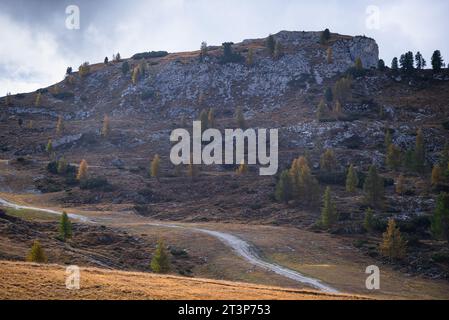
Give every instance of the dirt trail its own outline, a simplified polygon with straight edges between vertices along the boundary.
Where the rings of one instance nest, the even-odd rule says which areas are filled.
[[[147,223],[147,225],[153,226],[173,228],[180,228],[190,230],[207,234],[216,238],[223,242],[224,244],[233,249],[235,253],[242,257],[251,264],[273,272],[277,274],[309,286],[327,293],[338,293],[337,290],[324,284],[319,280],[305,276],[295,271],[270,262],[264,261],[257,253],[257,248],[245,241],[235,236],[226,233],[193,227],[188,227],[170,224],[156,223]]]
[[[245,241],[233,235],[222,232],[199,228],[178,225],[174,224],[154,223],[145,223],[145,225],[158,227],[173,228],[179,228],[207,234],[218,239],[233,250],[238,255],[251,264],[298,282],[328,293],[338,293],[337,290],[324,284],[319,280],[305,276],[300,273],[273,263],[265,261],[257,254],[257,248]],[[24,209],[44,212],[52,214],[61,215],[61,212],[49,209],[45,209],[16,204],[0,198],[0,205],[17,209]],[[72,218],[82,222],[97,223],[101,221],[100,217],[94,220],[78,214],[67,214]]]

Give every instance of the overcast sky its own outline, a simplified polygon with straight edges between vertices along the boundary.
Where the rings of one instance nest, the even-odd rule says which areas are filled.
[[[406,51],[421,51],[429,62],[433,50],[440,49],[444,56],[449,54],[449,44],[447,40],[449,4],[447,0],[358,0],[318,0],[314,1],[290,0],[129,0],[125,1],[87,0],[0,0],[0,97],[9,92],[13,93],[33,91],[61,80],[68,66],[78,67],[83,61],[98,62],[118,51],[125,58],[138,52],[154,50],[165,50],[170,52],[196,50],[202,41],[215,45],[227,41],[239,42],[244,39],[264,37],[269,34],[284,30],[317,31],[328,27],[334,32],[352,35],[366,35],[376,39],[380,47],[381,56],[390,64],[391,59]],[[80,10],[80,28],[73,30],[66,28],[66,8],[70,5],[77,5]]]

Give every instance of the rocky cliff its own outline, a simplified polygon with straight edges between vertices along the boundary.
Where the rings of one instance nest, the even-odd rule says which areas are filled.
[[[77,113],[70,116],[77,118],[85,118],[105,108],[110,110],[113,115],[127,115],[135,113],[152,113],[156,111],[163,116],[174,119],[183,116],[189,118],[197,116],[201,104],[212,106],[220,113],[232,112],[238,105],[247,110],[273,110],[277,108],[279,97],[293,89],[298,93],[305,93],[314,85],[318,85],[353,66],[356,59],[360,58],[366,68],[376,67],[378,60],[379,51],[375,40],[369,38],[344,36],[333,34],[328,43],[320,44],[320,32],[293,32],[283,31],[273,36],[282,45],[284,53],[279,59],[272,59],[265,46],[265,39],[246,40],[232,46],[234,52],[242,55],[242,63],[222,63],[220,58],[223,54],[223,47],[209,47],[207,56],[201,61],[198,52],[185,54],[171,54],[162,58],[139,60],[129,60],[131,68],[145,62],[146,74],[136,85],[132,84],[129,76],[123,76],[120,69],[121,64],[112,64],[93,73],[74,88]],[[251,48],[253,52],[253,63],[249,66],[245,61]],[[328,61],[328,48],[332,51],[332,62]]]

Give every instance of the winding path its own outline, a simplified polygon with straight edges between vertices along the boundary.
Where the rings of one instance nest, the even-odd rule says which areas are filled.
[[[170,228],[177,228],[189,230],[206,234],[218,239],[233,250],[238,255],[251,264],[272,272],[295,281],[309,286],[327,293],[338,293],[337,290],[323,283],[319,280],[306,276],[298,272],[276,264],[265,261],[257,254],[257,249],[249,243],[233,235],[221,232],[194,227],[180,226],[181,225],[158,223],[146,223],[146,225],[150,226]],[[39,208],[16,204],[0,198],[0,205],[17,209],[23,209],[44,212],[52,214],[61,215],[60,211]],[[67,214],[73,219],[83,222],[95,223],[97,222],[87,217],[77,214]]]

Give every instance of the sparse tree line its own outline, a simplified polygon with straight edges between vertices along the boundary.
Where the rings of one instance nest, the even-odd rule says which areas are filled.
[[[427,62],[423,56],[419,51],[414,55],[412,51],[408,51],[400,56],[400,58],[394,57],[391,63],[391,70],[396,71],[401,71],[405,73],[410,74],[417,70],[423,70],[427,67]],[[438,72],[445,68],[445,63],[440,50],[435,50],[431,58],[431,66],[433,71]],[[385,69],[385,64],[383,60],[380,60],[379,65],[379,69]]]
[[[331,229],[338,226],[339,216],[331,188],[327,186],[324,190],[324,194],[320,195],[320,186],[316,175],[311,173],[307,158],[303,156],[294,160],[290,168],[281,172],[275,189],[275,198],[278,202],[290,205],[298,205],[316,209],[321,197],[321,216],[315,225],[320,228]],[[350,165],[346,172],[345,190],[347,195],[355,195],[358,189],[362,187],[363,205],[368,207],[361,226],[368,234],[382,227],[384,223],[375,216],[373,209],[382,210],[384,206],[386,181],[378,172],[376,166],[372,165],[366,174],[357,171],[354,166]],[[387,229],[379,246],[379,251],[381,255],[392,260],[406,258],[407,243],[402,236],[394,218],[388,220]],[[438,197],[435,211],[430,221],[430,230],[435,240],[449,241],[449,194],[443,192]],[[336,158],[332,150],[328,149],[321,155],[319,174],[326,173],[331,175],[338,173]],[[422,133],[418,133],[415,154],[418,164],[423,158],[421,149],[424,149]],[[395,190],[397,194],[404,194],[405,175],[400,175],[395,184]],[[449,165],[449,148],[447,145],[444,150],[438,167]],[[433,185],[443,174],[439,172],[435,173],[435,166],[431,178]],[[447,171],[444,175],[449,179],[449,166]],[[391,142],[387,136],[386,140]],[[415,170],[422,167],[418,166]]]
[[[246,58],[239,52],[234,52],[233,48],[234,42],[222,42],[223,54],[219,58],[219,62],[223,64],[230,63],[241,63],[245,62],[248,67],[252,66],[255,61],[255,51],[253,47],[248,48]],[[275,60],[280,59],[284,54],[284,48],[280,40],[276,40],[274,36],[270,34],[265,41],[265,49],[269,56]],[[200,62],[204,62],[209,55],[209,50],[208,46],[206,42],[202,42],[199,53],[199,58]]]
[[[205,108],[200,112],[198,120],[201,122],[201,129],[203,132],[209,129],[216,129],[217,125],[214,108],[209,109]],[[161,157],[156,153],[150,164],[149,175],[154,178],[160,183],[161,169]],[[238,107],[235,112],[234,119],[236,127],[243,130],[247,129],[247,124],[242,107]],[[184,165],[187,167],[186,174],[189,177],[194,181],[199,175],[201,166],[193,164],[192,154],[190,164]],[[235,170],[236,176],[243,176],[249,173],[249,165],[243,161],[242,161]],[[173,174],[176,178],[182,176],[182,165],[176,165]],[[199,99],[199,104],[202,105],[204,101],[204,95],[200,94]],[[184,123],[180,124],[184,126]]]

